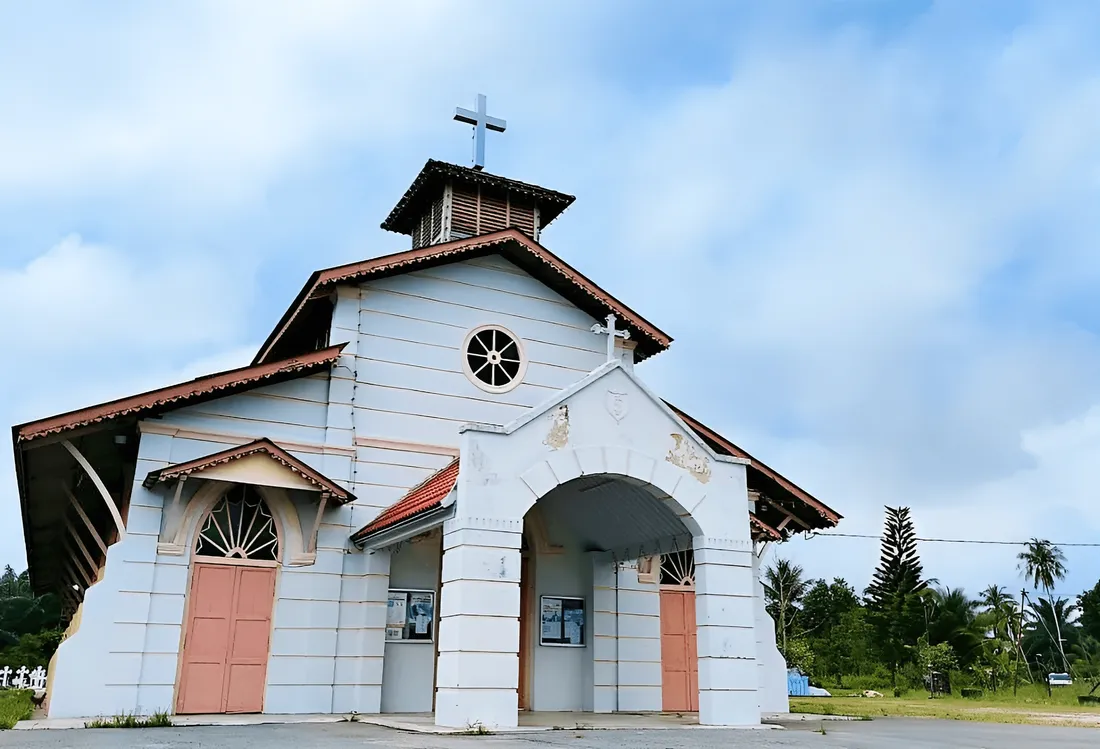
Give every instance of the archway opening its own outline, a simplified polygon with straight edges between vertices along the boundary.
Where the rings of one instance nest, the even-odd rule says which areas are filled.
[[[660,488],[631,477],[614,474],[594,474],[580,477],[555,487],[536,502],[525,515],[521,571],[520,658],[519,701],[521,709],[547,711],[662,710],[662,590],[659,563],[664,554],[686,569],[679,577],[681,618],[694,604],[693,591],[684,582],[691,557],[692,538],[699,530],[685,509]],[[685,665],[695,663],[695,635],[681,622],[677,630],[682,642],[685,681],[678,691],[689,692],[694,683]],[[643,695],[635,705],[619,699],[626,692]],[[643,569],[640,560],[653,562],[653,570]],[[618,685],[632,682],[629,690]]]

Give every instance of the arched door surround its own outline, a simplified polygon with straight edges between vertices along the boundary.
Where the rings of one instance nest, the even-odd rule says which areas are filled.
[[[280,526],[263,496],[254,486],[234,484],[225,489],[209,509],[195,535],[176,704],[176,713],[237,713],[262,712],[270,640],[276,576],[281,545]]]

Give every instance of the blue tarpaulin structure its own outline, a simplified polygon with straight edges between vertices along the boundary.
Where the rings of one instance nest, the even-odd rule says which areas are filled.
[[[788,692],[789,696],[805,697],[809,695],[809,681],[808,676],[803,675],[796,670],[793,669],[788,671]]]

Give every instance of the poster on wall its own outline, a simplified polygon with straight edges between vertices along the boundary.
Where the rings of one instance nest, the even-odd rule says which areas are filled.
[[[584,647],[585,643],[584,633],[585,627],[585,600],[580,598],[557,596],[541,596],[541,619],[540,644],[548,646]]]
[[[408,640],[431,640],[432,634],[432,625],[434,614],[433,598],[435,594],[428,592],[410,592],[409,597],[408,622]]]
[[[386,640],[392,642],[431,642],[434,635],[434,592],[409,590],[389,590],[387,600],[387,611],[385,633]]]
[[[541,617],[541,638],[543,642],[560,640],[562,631],[562,600],[558,598],[544,597],[542,598]]]

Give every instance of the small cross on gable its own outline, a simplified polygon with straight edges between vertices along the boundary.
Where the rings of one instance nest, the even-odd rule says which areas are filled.
[[[629,339],[630,335],[629,330],[617,330],[615,325],[618,318],[613,314],[609,314],[606,319],[606,326],[598,324],[592,326],[592,332],[598,334],[604,334],[608,335],[607,344],[607,361],[614,361],[616,357],[615,352],[615,338]]]

